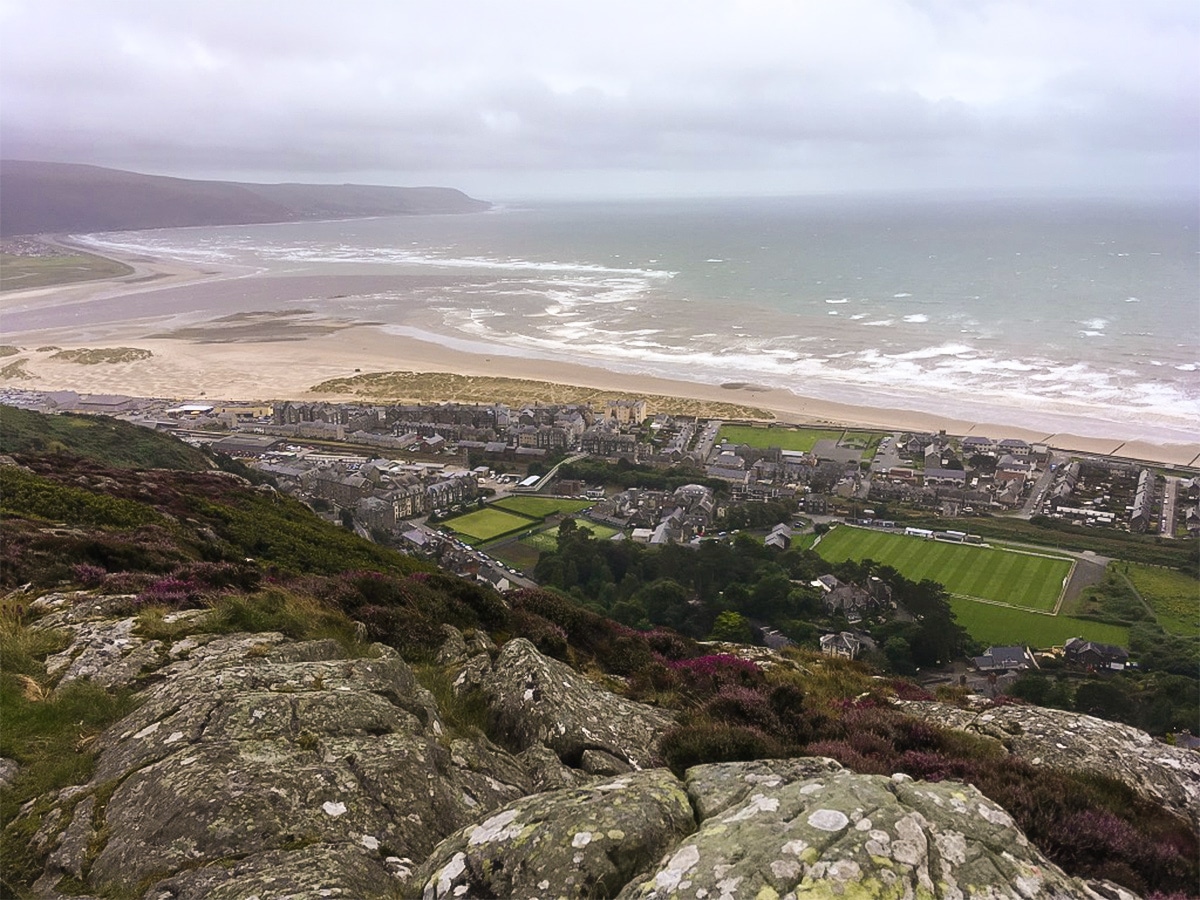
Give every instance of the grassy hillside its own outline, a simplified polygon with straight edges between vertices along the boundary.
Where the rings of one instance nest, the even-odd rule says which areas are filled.
[[[200,451],[172,437],[108,417],[67,414],[52,416],[0,405],[0,454],[45,454],[67,453],[117,468],[165,468],[189,471],[201,471],[212,467],[210,460]]]

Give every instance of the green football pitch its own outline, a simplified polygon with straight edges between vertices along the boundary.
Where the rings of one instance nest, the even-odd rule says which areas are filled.
[[[824,536],[814,549],[829,562],[869,559],[892,567],[914,582],[926,579],[940,582],[951,595],[995,601],[1022,608],[1049,612],[1055,608],[1072,568],[1070,559],[940,541],[840,525]]]
[[[488,507],[445,521],[442,525],[474,543],[485,541],[518,531],[523,528],[535,527],[540,523],[525,516]]]

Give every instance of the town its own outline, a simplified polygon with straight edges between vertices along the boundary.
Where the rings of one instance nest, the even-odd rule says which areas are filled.
[[[724,422],[655,411],[645,399],[608,400],[603,406],[434,403],[382,404],[278,401],[253,402],[191,401],[7,389],[0,398],[4,404],[45,412],[74,412],[113,416],[208,447],[253,469],[328,520],[502,590],[539,585],[539,560],[558,548],[559,528],[567,519],[596,540],[689,547],[750,537],[775,551],[831,545],[859,533],[994,550],[997,523],[1043,523],[1101,534],[1143,535],[1185,543],[1200,531],[1200,476],[1187,469],[1169,470],[1119,459],[1069,454],[1015,438],[901,433]],[[1004,583],[998,592],[947,581],[952,607],[984,651],[972,658],[971,681],[994,692],[1038,664],[1034,650],[1101,668],[1124,668],[1129,656],[1119,630],[1065,615],[1104,579],[1105,566],[1065,547],[1054,555],[1062,565],[1049,572],[1042,596],[1017,599]],[[872,575],[855,584],[824,570],[817,578],[792,581],[808,595],[823,652],[853,658],[880,649],[871,628],[903,616],[885,583]],[[989,626],[973,627],[972,614],[981,609],[1043,619],[1051,612],[1080,634],[1010,625],[997,631],[1022,639],[986,646]],[[749,615],[747,636],[758,643],[786,645],[797,635],[764,616]],[[1010,551],[1003,565],[1029,562],[1037,553]],[[871,550],[873,560],[902,568],[885,548]]]

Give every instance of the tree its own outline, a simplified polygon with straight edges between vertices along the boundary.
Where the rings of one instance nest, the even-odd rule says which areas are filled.
[[[753,639],[753,632],[749,621],[737,612],[726,611],[717,616],[708,640],[738,643],[751,643]]]
[[[883,652],[887,659],[890,666],[895,673],[902,675],[914,675],[916,671],[909,642],[901,636],[897,635],[887,639],[883,647]]]
[[[685,588],[671,579],[659,579],[643,587],[635,597],[645,607],[648,617],[653,624],[666,626],[681,630],[689,612],[688,605],[689,595]]]
[[[1075,696],[1075,707],[1077,711],[1109,720],[1122,720],[1128,717],[1131,711],[1130,699],[1123,686],[1114,680],[1109,681],[1088,681],[1078,687]]]

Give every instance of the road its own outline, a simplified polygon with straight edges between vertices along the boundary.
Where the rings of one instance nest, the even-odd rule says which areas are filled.
[[[1174,527],[1179,479],[1172,476],[1166,476],[1165,483],[1159,534],[1164,538],[1174,538]]]
[[[1051,454],[1045,464],[1045,468],[1037,483],[1030,491],[1026,500],[1018,512],[1012,514],[1013,518],[1030,519],[1037,511],[1038,503],[1050,486],[1053,475],[1051,466],[1055,459]]]

